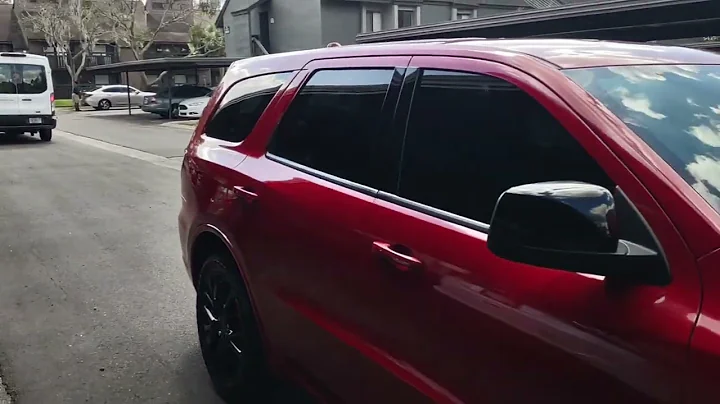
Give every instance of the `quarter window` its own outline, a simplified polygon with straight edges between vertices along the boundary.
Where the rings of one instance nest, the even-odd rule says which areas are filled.
[[[402,160],[398,194],[403,198],[483,223],[489,223],[496,202],[501,193],[513,186],[544,181],[575,180],[599,185],[612,189],[613,185],[605,173],[558,121],[534,99],[514,85],[499,79],[484,75],[443,71],[428,70],[423,72],[412,102]]]
[[[393,68],[383,69],[359,69],[325,70],[316,72],[298,94],[281,122],[269,148],[270,153],[307,167],[363,185],[377,188],[384,184],[390,168],[379,162],[387,160],[381,156],[387,152],[377,143],[385,134],[387,115],[382,112],[389,86],[396,74]]]
[[[206,136],[232,142],[240,142],[246,139],[253,129],[263,112],[282,85],[291,77],[291,73],[281,73],[260,76],[247,79],[237,83],[227,92],[220,103],[220,108],[207,125]]]

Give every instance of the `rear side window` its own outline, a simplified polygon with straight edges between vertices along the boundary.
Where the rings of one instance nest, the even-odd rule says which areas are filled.
[[[604,172],[564,127],[535,99],[511,83],[487,75],[427,70],[422,75],[412,101],[402,161],[398,195],[403,198],[483,223],[489,223],[497,200],[502,192],[513,186],[545,181],[575,180],[600,185],[612,190],[614,186]]]
[[[268,150],[272,154],[313,169],[363,185],[378,188],[383,180],[383,172],[379,170],[373,159],[379,146],[378,137],[383,136],[383,108],[388,90],[392,80],[398,74],[393,68],[383,69],[360,69],[322,70],[315,73],[297,95],[282,120]]]
[[[47,84],[44,66],[24,64],[0,64],[0,94],[40,94],[47,91]]]
[[[264,111],[281,86],[290,79],[292,73],[279,73],[253,77],[236,83],[224,96],[217,111],[206,127],[206,135],[214,138],[232,142],[241,142],[249,135]]]

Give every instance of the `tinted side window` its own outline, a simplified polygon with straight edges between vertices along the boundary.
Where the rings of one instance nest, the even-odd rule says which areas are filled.
[[[188,97],[192,97],[192,89],[184,86],[180,86],[182,87],[176,87],[172,89],[172,96],[175,97],[181,98]]]
[[[399,193],[401,197],[474,220],[489,223],[496,202],[501,193],[513,186],[543,181],[564,180],[584,181],[612,189],[613,185],[604,172],[557,120],[534,99],[514,85],[493,77],[475,74],[428,70],[423,73],[413,98],[403,155]]]
[[[373,160],[378,148],[378,137],[383,135],[383,107],[389,86],[396,73],[393,68],[383,69],[360,69],[324,70],[316,72],[300,91],[286,113],[278,128],[269,149],[270,153],[305,166],[364,185],[377,188],[382,180],[383,172]]]
[[[241,142],[249,135],[260,117],[281,86],[291,77],[291,73],[279,73],[250,78],[237,83],[225,94],[220,104],[220,108],[210,121],[206,129],[206,135],[215,138],[232,142]]]
[[[195,87],[193,91],[193,97],[199,97],[204,96],[212,91],[211,89],[204,87]]]

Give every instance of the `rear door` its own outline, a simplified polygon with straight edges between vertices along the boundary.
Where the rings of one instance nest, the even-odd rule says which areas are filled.
[[[17,85],[19,112],[20,115],[51,115],[52,111],[52,106],[50,94],[53,90],[48,84],[48,76],[50,72],[46,70],[45,66],[39,62],[35,63],[31,60],[25,60],[20,64],[15,65],[15,70],[16,76],[20,81]]]
[[[416,57],[409,68],[420,68],[412,93],[409,115],[400,104],[397,119],[407,123],[397,186],[392,192],[380,192],[363,228],[374,244],[377,265],[358,272],[353,280],[357,286],[372,278],[374,289],[368,289],[365,303],[353,305],[354,318],[363,319],[377,362],[436,403],[516,403],[539,402],[566,403],[673,403],[679,400],[686,363],[687,346],[700,303],[700,283],[692,254],[648,191],[562,101],[534,78],[504,65],[462,58]],[[621,236],[642,244],[654,238],[643,227],[630,224],[647,222],[657,237],[672,269],[673,283],[664,287],[614,284],[601,277],[542,268],[503,260],[492,254],[486,245],[489,225],[497,197],[511,186],[557,180],[583,181],[615,190],[616,184],[636,209],[616,201]]]
[[[114,86],[112,87],[105,88],[105,92],[110,100],[113,106],[128,106],[128,101],[127,86]]]
[[[367,215],[377,192],[390,186],[396,174],[399,139],[393,137],[391,122],[408,57],[353,58],[311,62],[285,92],[282,103],[290,103],[267,147],[259,144],[264,153],[246,158],[239,168],[239,185],[256,196],[237,235],[256,303],[272,350],[287,368],[327,395],[346,403],[370,403],[384,397],[397,397],[397,402],[410,403],[428,402],[420,394],[376,363],[377,353],[369,342],[374,338],[367,326],[374,323],[373,312],[357,308],[377,307],[374,295],[377,286],[372,274],[371,241],[367,232]],[[278,120],[274,116],[264,123],[274,128]]]
[[[7,63],[9,58],[0,57],[0,115],[19,115],[19,97],[18,97],[16,85],[13,81],[13,74],[15,70],[15,64]]]

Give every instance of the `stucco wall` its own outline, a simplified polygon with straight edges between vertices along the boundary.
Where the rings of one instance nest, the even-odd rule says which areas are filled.
[[[331,0],[322,0],[321,6],[322,30],[322,44],[326,45],[331,42],[338,42],[343,45],[354,44],[356,35],[361,32],[362,10],[362,4],[360,3]]]
[[[269,8],[271,21],[270,28],[270,37],[273,53],[314,48],[324,46],[322,35],[321,0],[272,0]]]
[[[451,20],[452,14],[452,6],[448,5],[430,4],[423,4],[421,7],[421,18],[420,20],[421,24],[428,24],[432,23],[443,22]]]

